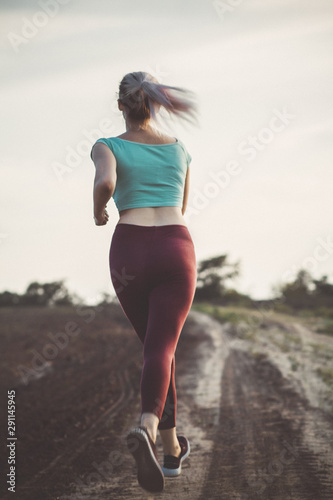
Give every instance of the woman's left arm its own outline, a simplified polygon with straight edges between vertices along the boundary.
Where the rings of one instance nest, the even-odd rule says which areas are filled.
[[[106,205],[112,196],[116,185],[117,176],[116,171],[116,159],[111,150],[104,143],[96,143],[92,150],[92,158],[95,165],[96,171],[94,182],[93,196],[94,206],[94,217],[96,225],[105,225],[108,221],[109,216],[106,210]]]

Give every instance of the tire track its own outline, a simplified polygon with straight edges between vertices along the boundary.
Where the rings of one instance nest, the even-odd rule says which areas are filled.
[[[332,431],[332,420],[316,408],[311,407],[306,399],[301,397],[275,366],[263,356],[255,359],[246,351],[232,349],[226,363],[222,381],[222,396],[220,420],[212,456],[210,471],[200,499],[227,500],[234,498],[241,500],[314,500],[331,500],[333,496],[333,470],[328,459],[318,453],[309,445],[309,441],[316,442],[321,438],[314,431],[311,437],[307,435],[307,420],[318,421]]]

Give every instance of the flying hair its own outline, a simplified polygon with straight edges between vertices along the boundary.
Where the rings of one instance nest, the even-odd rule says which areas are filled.
[[[168,113],[192,122],[196,120],[197,108],[195,101],[195,97],[193,92],[183,88],[166,85],[160,83],[153,76],[146,72],[133,72],[125,75],[120,84],[119,89],[119,99],[123,105],[127,115],[130,120],[141,122],[151,118],[157,120],[157,113],[162,106]]]

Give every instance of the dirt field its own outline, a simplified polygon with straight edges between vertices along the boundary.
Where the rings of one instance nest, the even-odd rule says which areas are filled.
[[[3,446],[1,456],[1,499],[14,498],[25,500],[144,499],[149,500],[157,498],[202,500],[215,499],[312,500],[333,499],[333,338],[315,332],[312,323],[274,314],[264,319],[246,312],[242,320],[222,324],[206,314],[192,310],[185,323],[176,354],[176,376],[178,397],[177,430],[189,437],[192,452],[183,465],[182,475],[177,478],[167,478],[164,492],[154,495],[146,492],[137,485],[134,462],[126,447],[124,439],[130,427],[139,423],[140,405],[139,387],[142,362],[141,344],[120,308],[115,306],[96,309],[0,309],[2,357],[0,370],[2,435],[7,439],[6,420],[7,391],[15,390],[16,443],[15,448],[16,485],[14,494],[8,491],[4,476],[10,471],[7,462],[9,449]],[[157,446],[162,461],[162,448],[158,437]]]

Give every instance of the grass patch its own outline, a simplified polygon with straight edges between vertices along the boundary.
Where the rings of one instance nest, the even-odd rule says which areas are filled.
[[[266,353],[256,350],[252,348],[250,351],[250,353],[254,359],[256,359],[258,361],[266,360],[268,357]]]
[[[297,371],[297,370],[299,366],[299,364],[297,360],[292,356],[288,356],[288,358],[291,364],[291,370],[293,371]]]
[[[331,349],[325,344],[311,343],[312,344],[308,344],[312,347],[315,354],[325,359],[329,360],[333,359],[333,350]]]
[[[293,335],[289,333],[284,332],[284,338],[286,341],[287,342],[296,344],[301,345],[302,343],[302,339],[300,337]]]
[[[204,313],[209,314],[222,323],[231,322],[229,323],[237,324],[243,321],[244,322],[251,324],[255,321],[259,326],[260,322],[259,317],[253,312],[245,308],[234,307],[228,306],[220,306],[214,305],[207,303],[201,302],[203,303],[195,303],[192,305],[192,309]]]
[[[318,374],[326,384],[332,387],[333,387],[333,369],[329,368],[321,367],[316,370]]]
[[[241,308],[236,306],[219,306],[206,303],[197,303],[192,306],[194,310],[208,314],[221,323],[230,323],[233,327],[233,334],[237,337],[244,340],[248,340],[252,342],[256,340],[255,332],[260,327],[261,319],[259,315],[252,311],[245,308]]]
[[[328,335],[333,335],[333,321],[331,320],[324,319],[322,323],[317,329],[317,333],[322,333]]]
[[[280,330],[275,330],[277,331],[272,331],[267,334],[268,337],[271,342],[278,347],[281,351],[285,353],[289,352],[293,350],[301,350],[302,341],[300,338],[295,336],[291,334]]]
[[[270,338],[271,342],[277,346],[282,352],[286,353],[290,351],[290,345],[287,344],[287,343],[277,339],[276,337],[272,336]]]

